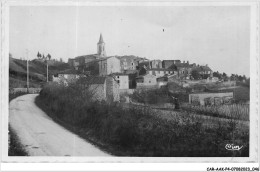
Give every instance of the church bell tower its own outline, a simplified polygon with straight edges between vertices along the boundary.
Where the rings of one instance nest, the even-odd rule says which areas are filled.
[[[97,44],[97,54],[101,57],[105,57],[106,56],[105,45],[104,41],[103,40],[102,34],[100,34],[100,38],[98,43]]]

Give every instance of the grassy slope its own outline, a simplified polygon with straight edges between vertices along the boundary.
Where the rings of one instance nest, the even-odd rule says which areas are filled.
[[[26,60],[22,60],[13,58],[9,58],[9,72],[10,80],[9,78],[10,87],[14,88],[15,87],[23,87],[26,85],[27,69],[27,64]],[[41,87],[42,83],[46,81],[46,67],[47,69],[46,63],[43,62],[38,60],[33,60],[29,62],[30,82],[32,87]],[[52,75],[60,71],[61,71],[65,70],[70,68],[69,67],[67,63],[56,62],[55,64],[50,64],[49,67],[49,75]]]
[[[141,109],[137,108],[125,109],[119,106],[111,106],[104,103],[97,103],[86,102],[86,99],[79,99],[81,91],[75,87],[70,87],[62,88],[53,85],[49,85],[43,89],[40,95],[36,99],[36,104],[52,118],[52,119],[66,128],[105,150],[117,156],[164,156],[187,157],[228,156],[226,157],[237,156],[248,156],[248,136],[247,132],[243,133],[231,123],[232,125],[224,126],[220,124],[217,129],[203,128],[200,123],[195,123],[190,119],[184,118],[182,124],[177,118],[177,121],[169,121],[158,118],[148,109]],[[225,150],[225,144],[231,137],[232,133],[236,133],[235,136],[236,140],[243,143],[246,147],[241,151],[232,153],[232,152]]]

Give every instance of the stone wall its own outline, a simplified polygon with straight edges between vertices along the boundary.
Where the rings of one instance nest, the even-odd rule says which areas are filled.
[[[114,57],[111,57],[107,59],[107,72],[106,76],[107,75],[114,73],[119,73],[121,72],[121,68],[120,61],[118,58]]]
[[[232,102],[233,96],[233,92],[228,92],[226,93],[209,93],[191,94],[189,96],[189,102],[190,104],[199,105],[216,105],[227,104],[231,104]]]
[[[105,101],[107,100],[106,93],[106,84],[94,84],[89,86],[89,91],[91,92],[92,96],[92,100],[96,101],[100,101],[104,100]]]
[[[9,90],[9,93],[15,93],[20,92],[27,93],[27,88],[13,88]],[[31,94],[35,94],[39,93],[42,89],[43,88],[29,88],[29,93]]]
[[[119,90],[119,85],[113,77],[110,76],[106,78],[106,95],[107,99],[105,99],[109,102],[111,102],[120,101]]]

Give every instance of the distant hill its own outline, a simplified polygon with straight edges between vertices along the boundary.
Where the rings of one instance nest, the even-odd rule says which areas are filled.
[[[15,88],[16,87],[24,87],[26,86],[27,74],[27,61],[25,60],[16,59],[11,57],[9,57],[9,87]],[[33,87],[39,87],[46,82],[47,70],[47,65],[44,61],[36,59],[29,61],[29,76],[31,84],[29,84]],[[47,64],[49,64],[49,78],[51,78],[51,75],[64,70],[69,69],[69,65],[66,63],[54,61],[51,61]]]

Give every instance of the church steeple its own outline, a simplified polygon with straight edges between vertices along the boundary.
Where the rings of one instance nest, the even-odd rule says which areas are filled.
[[[99,43],[104,43],[102,35],[102,34],[101,32],[99,42],[97,43],[101,44]]]
[[[99,42],[97,44],[97,54],[102,57],[106,56],[105,45],[105,44],[103,40],[102,34],[100,34]]]

